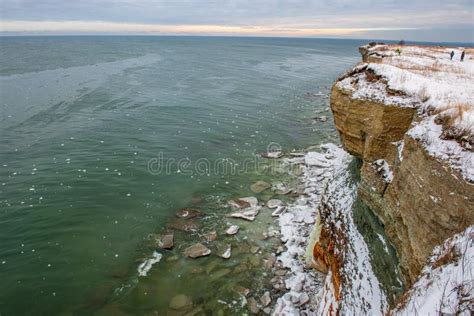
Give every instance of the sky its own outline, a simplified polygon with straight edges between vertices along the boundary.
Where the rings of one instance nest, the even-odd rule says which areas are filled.
[[[408,40],[447,42],[474,42],[474,0],[361,0],[357,1],[343,0],[0,0],[0,34],[7,35],[110,34],[169,35],[269,36],[349,38]]]

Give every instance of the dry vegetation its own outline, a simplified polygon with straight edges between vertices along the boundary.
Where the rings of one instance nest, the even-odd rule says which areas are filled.
[[[462,76],[468,76],[463,69],[454,65],[450,65],[444,64],[438,60],[434,60],[431,65],[419,65],[395,60],[391,57],[386,57],[386,63],[390,64],[397,67],[401,69],[407,70],[421,75],[428,76],[435,72],[440,73],[444,72],[449,73],[455,73]]]
[[[473,105],[467,104],[453,104],[447,106],[443,108],[438,108],[430,112],[434,115],[438,115],[436,117],[436,123],[443,127],[443,132],[442,137],[445,139],[450,139],[458,141],[463,147],[472,151],[474,144],[474,137],[469,129],[465,128],[459,128],[455,123],[461,121],[466,113],[473,110]]]

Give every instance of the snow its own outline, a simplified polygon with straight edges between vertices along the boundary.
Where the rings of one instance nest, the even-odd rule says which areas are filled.
[[[389,105],[403,107],[409,107],[411,108],[419,105],[412,98],[402,95],[401,96],[395,95],[388,95],[386,89],[387,85],[384,83],[379,81],[375,82],[370,82],[367,80],[367,76],[365,72],[361,72],[355,74],[340,81],[336,85],[340,88],[352,92],[352,98],[357,99],[365,99],[374,100]],[[366,70],[369,65],[370,64],[364,64]]]
[[[421,110],[425,113],[431,110],[438,112],[447,111],[452,111],[454,105],[466,105],[467,109],[463,115],[457,118],[455,124],[459,128],[468,130],[474,135],[474,60],[467,57],[462,63],[460,59],[461,49],[409,46],[400,48],[402,52],[400,56],[386,53],[394,51],[396,46],[385,45],[370,50],[389,57],[382,58],[382,63],[369,63],[367,68],[384,78],[388,87],[393,90],[402,91],[409,96],[422,100]],[[456,52],[452,61],[449,56],[451,51]]]
[[[148,272],[151,270],[152,266],[160,261],[163,255],[155,251],[153,253],[151,258],[147,259],[138,266],[138,272],[139,276],[147,276]]]
[[[474,247],[473,243],[474,233],[474,226],[470,226],[463,232],[445,241],[444,244],[435,248],[427,266],[423,270],[421,276],[408,293],[406,302],[401,304],[393,311],[392,315],[428,315],[471,315],[472,303],[474,299]]]
[[[448,161],[454,169],[458,170],[467,181],[474,182],[474,154],[472,150],[472,142],[474,138],[474,67],[473,50],[469,48],[463,62],[459,61],[463,48],[408,46],[384,45],[378,44],[372,47],[366,46],[370,61],[370,56],[377,56],[376,62],[362,63],[358,65],[339,80],[337,87],[350,92],[354,99],[371,100],[381,102],[388,106],[395,106],[417,108],[418,115],[415,125],[409,133],[414,138],[422,141],[430,155]],[[453,140],[441,139],[446,132],[442,129],[447,129]],[[443,119],[449,122],[444,126],[438,125]],[[455,54],[453,60],[449,59],[452,50]],[[403,143],[399,149],[399,154],[403,149]],[[395,50],[401,49],[400,56]]]
[[[356,184],[349,185],[351,176],[348,170],[348,166],[352,159],[350,155],[334,144],[326,144],[321,146],[321,152],[310,152],[305,155],[303,179],[305,184],[305,196],[300,197],[287,207],[287,211],[278,217],[281,231],[281,239],[287,249],[276,258],[282,265],[290,270],[289,277],[285,282],[287,292],[278,298],[273,315],[328,315],[331,307],[334,314],[340,306],[341,314],[356,315],[382,315],[388,309],[385,296],[371,268],[368,248],[352,219],[352,204],[355,200],[356,194]],[[312,247],[309,241],[311,232],[315,230],[314,219],[318,217],[317,210],[323,200],[327,203],[332,203],[335,207],[334,221],[341,218],[346,229],[347,238],[349,242],[345,251],[343,270],[348,282],[344,284],[341,303],[336,301],[330,271],[320,285],[320,281],[312,271],[306,268],[307,264],[304,259],[306,253],[312,254],[312,249],[305,251],[305,247]],[[305,293],[311,298],[308,303],[300,304],[301,296]]]
[[[429,154],[433,156],[447,161],[450,163],[451,167],[459,171],[465,179],[471,182],[474,182],[474,153],[471,152],[464,149],[454,140],[444,140],[439,138],[442,132],[442,127],[434,122],[435,118],[431,116],[418,124],[408,131],[408,135],[422,143]]]
[[[334,224],[344,234],[346,241],[344,245],[335,244],[335,254],[342,254],[343,261],[340,273],[342,278],[341,293],[341,300],[337,303],[335,299],[335,293],[327,293],[335,289],[328,282],[333,283],[328,277],[320,295],[326,299],[321,301],[317,315],[328,315],[328,305],[333,305],[332,314],[336,316],[337,310],[333,306],[339,306],[339,315],[384,315],[388,309],[386,298],[381,286],[372,269],[368,247],[353,221],[352,208],[357,196],[357,183],[352,181],[352,176],[349,170],[350,156],[344,152],[345,157],[336,170],[332,180],[328,182],[322,201],[329,210],[324,221]]]
[[[393,181],[393,173],[388,164],[384,159],[381,159],[374,161],[372,164],[385,182],[390,183]]]
[[[305,185],[305,195],[300,197],[293,203],[287,206],[285,212],[279,215],[279,222],[282,241],[287,249],[276,258],[282,266],[290,270],[289,276],[285,281],[287,292],[278,299],[273,312],[274,316],[287,315],[299,315],[303,314],[314,315],[317,309],[318,299],[317,293],[321,288],[320,280],[315,271],[307,268],[307,263],[305,259],[306,249],[309,245],[310,236],[314,229],[315,220],[318,216],[317,212],[324,186],[332,177],[334,170],[342,164],[341,160],[349,158],[347,154],[334,144],[326,144],[321,146],[322,152],[308,152],[303,159],[295,158],[291,160],[296,163],[304,163],[302,179]]]

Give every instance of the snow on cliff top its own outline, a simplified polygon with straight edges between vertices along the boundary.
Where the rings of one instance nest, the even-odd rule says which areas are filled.
[[[466,54],[464,61],[460,61],[462,49],[457,49],[437,47],[430,47],[378,45],[369,49],[369,53],[374,52],[384,57],[380,59],[382,63],[369,63],[368,68],[373,70],[376,74],[386,79],[389,88],[396,91],[403,91],[407,96],[417,97],[421,102],[421,110],[425,113],[432,112],[436,113],[457,111],[456,106],[462,106],[463,115],[449,114],[456,115],[454,124],[460,128],[469,130],[474,135],[474,55],[474,50],[470,49],[464,50]],[[454,56],[451,61],[450,54],[453,50]],[[396,52],[400,48],[400,55]]]
[[[459,170],[464,178],[474,183],[474,49],[439,47],[380,45],[361,47],[365,52],[368,63],[360,64],[338,82],[337,86],[342,89],[352,91],[352,98],[374,100],[388,105],[417,108],[422,121],[411,129],[408,134],[422,143],[431,155],[448,161],[454,169]],[[464,61],[460,61],[462,51],[465,51]],[[452,61],[450,55],[453,50],[454,54]]]

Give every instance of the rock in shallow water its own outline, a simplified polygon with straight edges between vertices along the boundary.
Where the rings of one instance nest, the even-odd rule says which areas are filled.
[[[259,212],[260,208],[261,207],[251,207],[240,211],[231,213],[232,214],[227,215],[228,217],[244,219],[248,221],[254,221]]]
[[[223,252],[219,254],[220,257],[225,259],[229,259],[231,256],[231,245],[228,245]]]
[[[180,218],[192,218],[199,217],[204,215],[204,212],[201,211],[197,209],[185,208],[178,211],[177,211],[175,215]]]
[[[202,225],[199,223],[193,220],[186,220],[177,218],[172,220],[168,223],[168,227],[174,229],[182,231],[190,232],[191,231],[196,231],[200,229]]]
[[[252,314],[258,314],[259,310],[259,308],[257,304],[257,301],[253,298],[249,298],[247,301],[248,306],[249,310]]]
[[[176,310],[180,310],[187,309],[185,310],[192,308],[192,302],[191,298],[183,294],[181,294],[172,298],[169,305],[170,308]]]
[[[278,206],[283,205],[283,202],[281,200],[277,199],[269,199],[271,200],[267,201],[267,207],[271,209],[277,208]]]
[[[245,296],[245,297],[250,293],[250,289],[243,287],[239,285],[237,285],[234,287],[234,291],[241,295]]]
[[[184,255],[191,258],[196,258],[204,256],[209,256],[207,255],[211,254],[211,250],[207,248],[207,247],[200,243],[199,243],[185,249],[184,251]]]
[[[163,249],[172,249],[174,246],[174,233],[172,232],[170,232],[161,237],[161,238],[158,243],[159,247]]]
[[[262,304],[265,308],[267,306],[271,303],[271,299],[270,294],[268,291],[264,293],[260,298],[260,300]]]
[[[269,152],[263,153],[262,152],[261,157],[271,159],[277,159],[282,157],[283,155],[284,154],[280,151],[273,151]]]
[[[255,197],[243,197],[245,198],[241,198],[233,200],[228,201],[229,206],[233,209],[243,209],[251,207],[255,207],[258,206],[258,199]]]
[[[230,226],[226,231],[226,234],[229,235],[233,235],[237,234],[237,233],[239,230],[239,226],[235,225]]]
[[[264,181],[257,181],[256,183],[252,184],[250,188],[251,188],[252,192],[256,193],[260,193],[270,188],[271,186],[272,185]]]
[[[217,239],[217,233],[214,229],[213,231],[211,231],[204,235],[204,239],[209,242],[212,241],[218,240]]]

